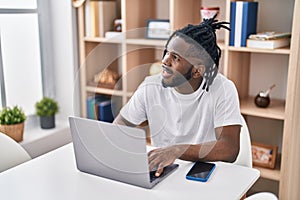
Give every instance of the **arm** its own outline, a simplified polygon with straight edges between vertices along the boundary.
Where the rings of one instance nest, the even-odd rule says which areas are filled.
[[[157,165],[157,171],[156,176],[159,176],[163,171],[163,167],[171,164],[178,158],[189,161],[196,161],[200,160],[209,161],[221,161],[234,162],[239,152],[240,125],[232,125],[218,128],[214,129],[216,130],[217,141],[193,145],[185,144],[174,145],[169,147],[156,149],[150,152],[149,153],[149,160],[150,164],[149,166],[151,170]]]
[[[128,126],[132,127],[136,127],[136,125],[132,123],[131,123],[124,118],[119,114],[115,119],[113,122],[115,124],[125,125]]]
[[[148,122],[147,120],[143,122],[139,125],[136,125],[130,122],[123,117],[119,114],[115,119],[113,122],[113,123],[121,125],[123,125],[131,127],[135,127],[143,129],[146,133],[148,129]]]

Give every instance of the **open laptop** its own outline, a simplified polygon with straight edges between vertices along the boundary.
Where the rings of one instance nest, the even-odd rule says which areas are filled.
[[[155,177],[153,172],[149,172],[148,159],[146,145],[146,135],[145,130],[100,121],[71,116],[69,119],[77,167],[80,171],[99,176],[130,184],[146,188],[151,188],[165,178],[179,166],[175,164],[166,167],[160,177]]]

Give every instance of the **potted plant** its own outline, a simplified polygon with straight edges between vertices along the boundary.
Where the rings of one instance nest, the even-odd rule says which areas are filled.
[[[23,140],[24,127],[24,123],[26,119],[26,115],[25,114],[21,108],[17,106],[12,107],[14,108],[6,107],[5,107],[1,110],[0,115],[0,132],[1,132],[9,136],[16,141],[19,142]]]
[[[35,104],[36,112],[36,113],[40,118],[40,124],[42,129],[50,129],[55,127],[55,114],[58,113],[59,109],[58,103],[53,99],[48,97],[43,97],[42,99]]]

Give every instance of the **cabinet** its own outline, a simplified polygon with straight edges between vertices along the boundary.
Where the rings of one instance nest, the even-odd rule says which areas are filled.
[[[300,74],[299,68],[300,62],[299,50],[300,42],[300,26],[297,20],[300,16],[300,5],[299,0],[291,0],[287,3],[279,1],[259,0],[258,31],[272,30],[292,32],[291,47],[272,50],[261,50],[242,47],[238,48],[229,46],[229,33],[223,30],[218,32],[219,44],[222,50],[222,58],[220,64],[220,72],[236,83],[239,94],[242,114],[254,120],[248,129],[261,126],[263,120],[269,120],[279,124],[277,132],[281,132],[276,143],[280,148],[279,161],[275,169],[258,168],[261,172],[261,177],[279,182],[279,199],[295,199],[300,193],[296,186],[300,184],[300,176],[298,172],[300,167],[300,159],[296,156],[300,149],[298,129],[300,130],[299,116],[300,106],[300,82],[298,78]],[[111,95],[117,103],[116,114],[119,110],[128,100],[141,82],[149,73],[149,68],[153,62],[160,59],[166,40],[145,39],[146,23],[147,19],[169,19],[172,31],[182,27],[189,23],[196,24],[200,22],[200,6],[217,6],[221,7],[218,19],[229,21],[230,17],[230,0],[223,1],[193,0],[117,0],[118,16],[122,18],[122,34],[119,38],[111,39],[96,36],[92,37],[85,36],[85,3],[77,8],[80,66],[81,99],[82,115],[86,117],[86,99],[88,95],[99,94]],[[254,93],[259,91],[258,83],[267,84],[274,84],[264,82],[267,77],[275,77],[281,80],[277,86],[279,93],[273,98],[270,107],[263,109],[255,107],[253,100]],[[115,89],[110,89],[92,86],[89,82],[98,71],[105,68],[110,68],[122,76]],[[261,77],[254,73],[257,65],[269,71],[262,70]],[[270,131],[268,137],[272,138],[272,131]],[[275,68],[271,66],[281,64]]]
[[[292,115],[299,112],[297,107],[299,96],[293,95],[295,88],[300,87],[296,83],[299,76],[299,26],[296,22],[299,16],[299,0],[287,2],[275,1],[259,1],[258,27],[258,31],[270,30],[292,32],[291,47],[272,50],[262,50],[246,48],[239,48],[228,46],[227,43],[229,36],[226,32],[225,44],[224,73],[227,77],[235,82],[239,93],[241,105],[241,110],[242,114],[250,117],[255,123],[249,124],[252,140],[255,139],[255,134],[261,134],[255,130],[259,130],[259,126],[265,126],[263,123],[269,120],[271,124],[275,124],[276,128],[268,127],[264,131],[268,131],[263,142],[269,142],[279,146],[281,151],[277,158],[278,161],[275,169],[258,168],[261,172],[261,177],[279,182],[279,199],[296,199],[295,194],[300,193],[290,183],[295,181],[299,183],[299,177],[294,176],[293,170],[298,169],[293,166],[297,163],[299,168],[299,158],[293,157],[292,155],[298,147],[290,145],[295,142],[297,132],[290,127],[299,126],[299,120]],[[262,85],[265,80],[273,80],[267,77],[274,77],[273,81],[278,81],[275,79],[281,79],[278,84],[279,88],[277,91],[282,92],[273,99],[271,104],[267,109],[257,108],[253,103],[255,92],[259,92],[258,88],[253,90],[259,81]],[[230,1],[227,1],[227,12],[226,19],[229,20],[229,13]],[[273,131],[279,132],[278,140],[274,141]],[[251,72],[251,68],[257,71],[264,73],[260,74]]]
[[[80,69],[81,97],[82,113],[84,117],[86,114],[86,100],[87,96],[96,93],[108,95],[112,95],[117,104],[116,113],[118,113],[120,107],[126,103],[140,83],[149,72],[149,68],[154,61],[160,59],[166,40],[149,40],[145,39],[146,23],[147,19],[170,19],[171,29],[176,29],[188,23],[197,23],[200,21],[199,8],[201,6],[200,1],[196,0],[179,1],[177,0],[142,0],[121,0],[117,1],[118,14],[122,21],[122,38],[108,39],[101,37],[87,37],[85,34],[85,3],[78,7],[78,25],[79,47],[79,54],[81,66]],[[103,68],[111,68],[123,77],[118,81],[118,90],[95,87],[89,83],[95,74],[100,72]],[[184,17],[177,14],[182,12],[185,13]],[[74,1],[75,4],[83,1]],[[101,56],[101,61],[98,60]]]

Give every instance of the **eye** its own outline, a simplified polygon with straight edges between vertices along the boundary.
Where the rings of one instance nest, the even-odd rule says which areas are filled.
[[[172,57],[175,62],[179,62],[180,61],[180,57],[178,55],[174,54],[172,56],[174,57]]]
[[[166,49],[165,48],[163,55],[163,57],[167,56],[171,56],[169,57],[171,58],[173,62],[180,62],[181,58],[180,56],[175,53],[171,52]]]

